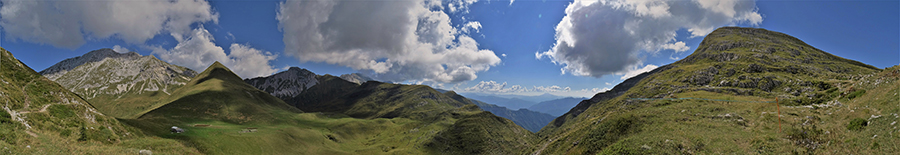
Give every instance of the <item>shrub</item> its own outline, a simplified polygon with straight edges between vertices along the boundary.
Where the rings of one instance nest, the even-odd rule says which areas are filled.
[[[51,116],[64,119],[67,118],[74,117],[76,116],[74,112],[67,106],[65,105],[55,104],[48,107],[48,110],[51,115]]]
[[[866,93],[866,90],[859,90],[855,91],[851,93],[846,97],[849,99],[853,99],[857,97],[861,96]]]
[[[848,130],[860,130],[867,126],[868,122],[864,119],[860,118],[856,118],[852,120],[851,120],[849,124],[847,126]]]
[[[603,149],[612,144],[616,143],[620,139],[628,136],[629,134],[639,132],[639,125],[640,121],[638,117],[631,115],[626,116],[617,118],[613,118],[607,121],[603,121],[598,127],[591,131],[585,136],[583,141],[585,146],[586,144],[589,148],[587,154],[592,154]]]
[[[118,137],[112,133],[112,131],[104,127],[96,127],[92,129],[86,125],[81,128],[81,137],[77,140],[82,141],[86,141],[90,140],[94,141],[98,141],[106,143],[110,143],[118,139]]]
[[[11,123],[9,124],[0,124],[0,142],[4,142],[8,144],[16,144],[18,137],[17,133],[16,132],[17,130],[21,130],[18,126],[18,124]]]
[[[7,123],[12,123],[12,120],[11,115],[4,110],[0,110],[0,124]]]

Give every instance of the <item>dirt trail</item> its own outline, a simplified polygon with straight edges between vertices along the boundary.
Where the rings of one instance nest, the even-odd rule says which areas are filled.
[[[38,137],[38,135],[30,131],[25,130],[27,131],[24,132],[34,137]]]
[[[43,106],[38,112],[46,112],[47,110],[47,108],[52,104],[47,104]],[[33,111],[23,111],[21,112],[17,112],[20,114],[30,113]]]
[[[34,80],[32,80],[25,84],[22,88],[22,93],[25,98],[24,103],[24,108],[21,109],[26,109],[30,106],[31,100],[30,102],[29,96],[26,89],[28,85],[34,82]]]
[[[540,155],[541,152],[551,143],[557,140],[560,137],[556,137],[550,140],[546,143],[543,144],[539,149],[535,151],[532,155]]]

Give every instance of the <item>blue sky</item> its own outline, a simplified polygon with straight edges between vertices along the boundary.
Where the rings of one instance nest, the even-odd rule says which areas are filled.
[[[0,45],[35,70],[42,70],[64,59],[79,56],[94,49],[120,47],[146,55],[153,55],[168,62],[201,70],[214,61],[222,61],[244,78],[268,75],[292,66],[306,68],[318,74],[336,75],[359,72],[387,81],[430,85],[434,87],[465,92],[534,95],[548,93],[557,95],[587,97],[614,86],[628,76],[676,61],[692,53],[708,31],[721,26],[758,27],[789,34],[827,52],[882,68],[897,65],[900,59],[900,1],[733,1],[651,1],[644,3],[629,1],[592,2],[554,1],[415,1],[411,0],[366,2],[360,1],[170,1],[79,1],[75,2],[2,0],[0,8]],[[566,21],[572,22],[571,26],[559,26]],[[53,4],[67,4],[57,9]]]

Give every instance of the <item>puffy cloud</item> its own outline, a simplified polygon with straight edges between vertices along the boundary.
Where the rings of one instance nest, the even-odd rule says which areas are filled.
[[[597,88],[587,89],[587,88],[579,90],[581,92],[597,93],[605,91],[610,90],[610,88],[606,87],[602,88]]]
[[[661,45],[661,49],[664,49],[673,50],[676,52],[682,52],[686,51],[691,47],[686,46],[686,45],[684,42],[680,41],[677,42],[668,44],[665,44]]]
[[[448,7],[450,12],[461,12],[468,13],[469,11],[468,6],[478,1],[479,0],[449,0],[448,3]],[[512,3],[511,1],[510,5]]]
[[[482,26],[480,23],[481,22],[473,21],[465,24],[462,30],[464,33],[475,32],[480,32],[480,30]]]
[[[677,30],[685,29],[691,33],[692,37],[703,36],[720,26],[745,22],[754,25],[758,24],[762,21],[762,17],[757,11],[754,1],[728,0],[710,0],[676,1],[656,0],[634,1],[605,0],[601,1],[577,0],[566,8],[566,15],[556,27],[556,43],[550,50],[535,53],[536,58],[540,59],[546,57],[556,64],[563,65],[561,69],[563,73],[569,72],[574,75],[600,77],[607,75],[626,72],[631,68],[642,63],[638,55],[644,53],[655,54],[662,50],[672,50],[676,52],[682,52],[690,49],[684,42],[675,40]]]
[[[243,78],[248,78],[269,75],[278,71],[268,62],[278,57],[272,53],[252,48],[247,45],[235,44],[231,44],[230,49],[231,54],[226,54],[222,47],[215,45],[213,36],[202,26],[193,31],[173,48],[168,50],[158,47],[152,47],[154,48],[152,53],[157,55],[160,59],[177,65],[185,66],[194,70],[203,71],[213,62],[218,61]]]
[[[482,72],[500,63],[500,59],[492,50],[478,49],[478,43],[466,34],[460,34],[458,28],[451,26],[450,18],[435,1],[287,1],[279,4],[277,15],[279,29],[284,32],[285,54],[296,58],[302,62],[322,62],[344,66],[359,70],[373,71],[373,78],[389,81],[404,81],[411,80],[454,83],[476,79],[476,72]],[[449,2],[451,11],[475,2],[470,0]]]
[[[513,85],[507,88],[507,84],[506,82],[500,83],[498,83],[494,81],[482,81],[480,82],[474,86],[462,89],[465,91],[474,92],[490,92],[501,93],[518,92],[522,92],[529,91],[529,89],[519,85]]]
[[[533,86],[532,91],[543,92],[566,92],[571,90],[570,87],[567,87],[563,88],[559,86],[555,85],[551,85],[553,86],[546,86],[548,87],[542,86]]]
[[[130,50],[119,45],[114,45],[112,49],[116,52],[119,53],[126,53],[130,52]]]
[[[557,85],[545,86],[533,86],[530,88],[519,85],[508,85],[507,82],[500,83],[495,81],[480,81],[479,83],[471,87],[467,87],[461,89],[457,87],[451,88],[462,92],[471,92],[493,94],[534,94],[551,93],[559,95],[570,96],[591,96],[597,93],[609,90],[611,89],[607,87],[601,88],[592,88],[590,89],[586,88],[578,90],[574,90],[570,87],[562,87]]]
[[[659,66],[649,64],[641,68],[637,68],[641,65],[634,65],[628,69],[624,71],[616,73],[614,74],[617,75],[622,75],[621,80],[625,80],[632,77],[636,76],[642,73],[651,71],[654,69],[658,68]]]
[[[70,48],[76,48],[84,44],[86,39],[104,39],[114,37],[133,44],[141,43],[165,31],[180,40],[183,35],[191,31],[190,25],[199,22],[217,22],[218,14],[214,12],[207,1],[201,0],[133,1],[84,1],[2,0],[2,7],[0,7],[0,26],[6,34],[6,40],[20,40],[37,43],[47,43],[57,47]]]
[[[235,67],[230,69],[242,77],[249,78],[261,76],[271,75],[279,70],[274,68],[269,62],[276,59],[278,56],[269,52],[253,48],[248,45],[235,44],[231,44],[229,57],[231,58],[231,66]]]
[[[500,93],[507,93],[530,92],[568,92],[573,90],[569,87],[561,87],[556,85],[548,86],[532,86],[532,88],[528,88],[520,85],[514,85],[508,86],[507,82],[500,83],[495,81],[481,81],[474,86],[461,89],[462,91],[471,92],[477,92]],[[581,91],[587,91],[585,88]]]

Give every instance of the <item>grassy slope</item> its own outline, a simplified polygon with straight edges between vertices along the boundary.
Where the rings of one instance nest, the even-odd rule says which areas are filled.
[[[292,103],[297,107],[305,111],[324,112],[332,112],[343,113],[352,117],[361,118],[388,118],[401,117],[415,119],[422,119],[434,117],[441,112],[461,107],[466,104],[455,100],[427,86],[421,85],[404,85],[385,83],[374,81],[368,82],[358,85],[349,82],[340,78],[329,75],[319,77],[320,83],[306,90],[299,95],[292,99],[287,100],[288,103]]]
[[[169,154],[187,154],[198,153],[193,149],[182,145],[176,141],[146,136],[140,131],[125,125],[113,118],[99,113],[87,102],[80,97],[39,74],[13,57],[11,53],[0,47],[0,79],[3,83],[0,87],[0,100],[4,101],[0,115],[0,154],[85,154],[89,153],[104,154],[135,154],[141,149],[149,149],[156,153]]]
[[[404,106],[381,106],[376,108],[389,112],[376,111],[360,108],[350,108],[340,111],[327,111],[311,113],[302,113],[277,99],[248,85],[239,79],[225,67],[214,64],[191,82],[175,92],[170,103],[148,112],[139,118],[125,121],[150,133],[164,138],[177,139],[208,154],[372,154],[429,154],[473,152],[492,153],[504,153],[529,151],[534,135],[509,121],[471,107],[462,106],[458,108],[447,104],[426,106],[422,107],[455,107],[442,111],[429,112],[417,110],[399,110]],[[359,91],[349,94],[367,94],[373,96],[352,100],[357,102],[386,103],[382,98],[394,100],[389,96],[397,96],[395,103],[400,103],[422,97],[411,94],[429,94],[433,89],[421,86],[413,86],[380,84],[361,87]],[[178,126],[186,129],[187,133],[175,134],[168,132],[169,126]],[[372,89],[377,90],[394,90],[406,93],[394,94],[399,92],[384,92],[360,93]],[[448,132],[448,129],[478,129],[462,134],[455,132]],[[255,132],[240,132],[248,128],[257,128]],[[208,127],[195,127],[194,124],[208,124]],[[470,145],[471,141],[489,145]],[[360,117],[350,117],[346,114],[338,112],[346,112]],[[383,117],[395,115],[398,111],[402,113],[390,118]],[[376,115],[381,117],[370,117],[362,114]],[[516,145],[499,145],[516,142]],[[442,104],[433,101],[424,103]],[[315,86],[326,85],[336,85],[324,83]]]
[[[461,100],[439,92],[427,86],[419,85],[400,85],[371,81],[358,85],[346,81],[337,77],[326,75],[319,78],[320,83],[314,86],[287,102],[292,103],[302,110],[309,112],[328,112],[339,113],[358,118],[370,119],[374,118],[407,119],[413,120],[427,126],[437,126],[432,134],[418,139],[429,140],[425,146],[433,153],[461,153],[465,154],[478,153],[486,153],[517,154],[527,152],[532,145],[535,137],[532,133],[506,119],[481,110],[467,100]]]
[[[710,34],[694,54],[678,62],[668,65],[664,69],[642,80],[622,96],[594,103],[580,115],[572,117],[557,128],[551,128],[540,131],[544,141],[550,141],[538,148],[545,154],[640,153],[737,153],[741,154],[758,153],[808,153],[823,152],[841,154],[851,153],[855,150],[876,154],[883,154],[898,150],[895,129],[890,124],[898,118],[886,116],[897,114],[897,91],[896,76],[880,78],[881,86],[864,87],[865,83],[880,81],[864,75],[877,73],[878,69],[861,63],[840,58],[820,51],[784,34],[757,29],[731,28],[722,28]],[[763,103],[726,102],[689,100],[669,101],[665,100],[647,101],[626,100],[630,97],[691,97],[717,99],[757,101],[770,101],[777,97],[782,97],[782,105],[795,105],[781,108],[783,133],[779,133],[776,105]],[[871,121],[880,126],[870,126],[860,131],[849,131],[846,127],[852,118],[868,119],[872,115],[884,115]],[[847,100],[848,94],[860,89],[876,89],[880,94],[865,94],[852,100]],[[895,67],[883,72],[897,72]],[[833,104],[835,100],[841,102],[840,106]],[[710,73],[714,67],[719,73]]]

